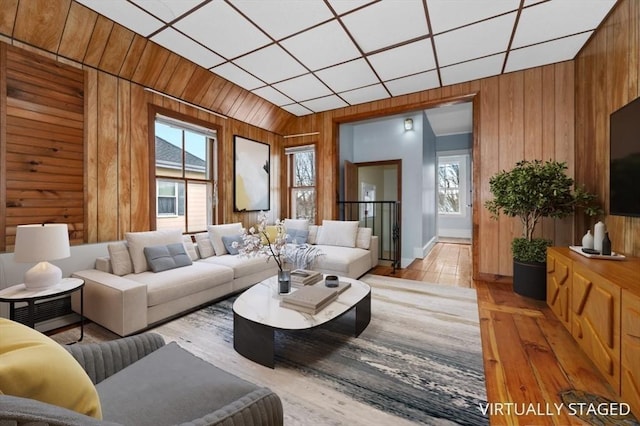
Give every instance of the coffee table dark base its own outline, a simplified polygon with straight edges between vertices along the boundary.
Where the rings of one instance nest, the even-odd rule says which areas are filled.
[[[250,360],[270,368],[274,368],[275,364],[275,345],[274,340],[275,328],[249,320],[248,320],[234,312],[234,349],[241,355]],[[371,291],[364,298],[348,311],[355,309],[354,333],[357,338],[364,331],[370,322],[371,312]]]

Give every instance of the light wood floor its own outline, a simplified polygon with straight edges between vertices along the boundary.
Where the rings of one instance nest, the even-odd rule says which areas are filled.
[[[561,404],[560,392],[573,389],[585,391],[618,401],[612,389],[549,309],[544,302],[528,299],[513,293],[510,283],[499,283],[471,280],[471,246],[467,244],[438,243],[425,259],[415,261],[405,269],[400,269],[393,273],[390,267],[380,266],[371,272],[377,274],[441,284],[475,288],[477,290],[488,401],[494,409],[502,408],[502,412],[491,416],[491,425],[589,425],[564,409],[557,416],[554,404]],[[519,413],[529,411],[523,415],[516,415],[515,410]]]

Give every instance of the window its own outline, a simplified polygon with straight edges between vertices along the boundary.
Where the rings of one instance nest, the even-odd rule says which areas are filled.
[[[205,231],[213,219],[213,191],[215,183],[214,178],[215,173],[213,158],[216,136],[215,131],[161,116],[157,116],[155,123],[155,141],[156,207],[156,229],[181,228],[186,233]]]
[[[461,214],[461,204],[464,202],[461,199],[461,170],[461,157],[440,157],[438,165],[438,212],[441,214]]]
[[[302,219],[308,219],[310,223],[315,223],[316,213],[316,191],[315,187],[316,177],[315,146],[311,145],[288,148],[285,151],[288,161],[289,213],[291,218]]]

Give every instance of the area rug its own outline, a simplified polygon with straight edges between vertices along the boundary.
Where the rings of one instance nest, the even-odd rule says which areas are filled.
[[[167,340],[175,340],[182,346],[221,368],[255,383],[270,387],[283,399],[286,425],[308,424],[393,425],[413,424],[434,425],[488,425],[488,418],[482,415],[478,407],[486,401],[480,333],[475,290],[430,284],[414,281],[367,275],[362,280],[372,286],[372,319],[366,330],[357,339],[351,335],[353,317],[343,316],[339,321],[323,327],[303,332],[276,332],[276,367],[270,369],[247,360],[233,350],[232,298],[217,303],[153,329]]]

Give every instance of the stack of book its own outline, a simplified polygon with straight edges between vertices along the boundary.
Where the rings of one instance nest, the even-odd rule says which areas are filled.
[[[316,314],[338,298],[339,292],[334,288],[329,288],[322,285],[312,286],[303,287],[283,297],[280,303],[281,307],[287,308],[314,315]]]
[[[296,269],[291,272],[291,283],[292,287],[298,288],[314,284],[322,280],[323,274],[319,272],[310,270],[300,269]]]

